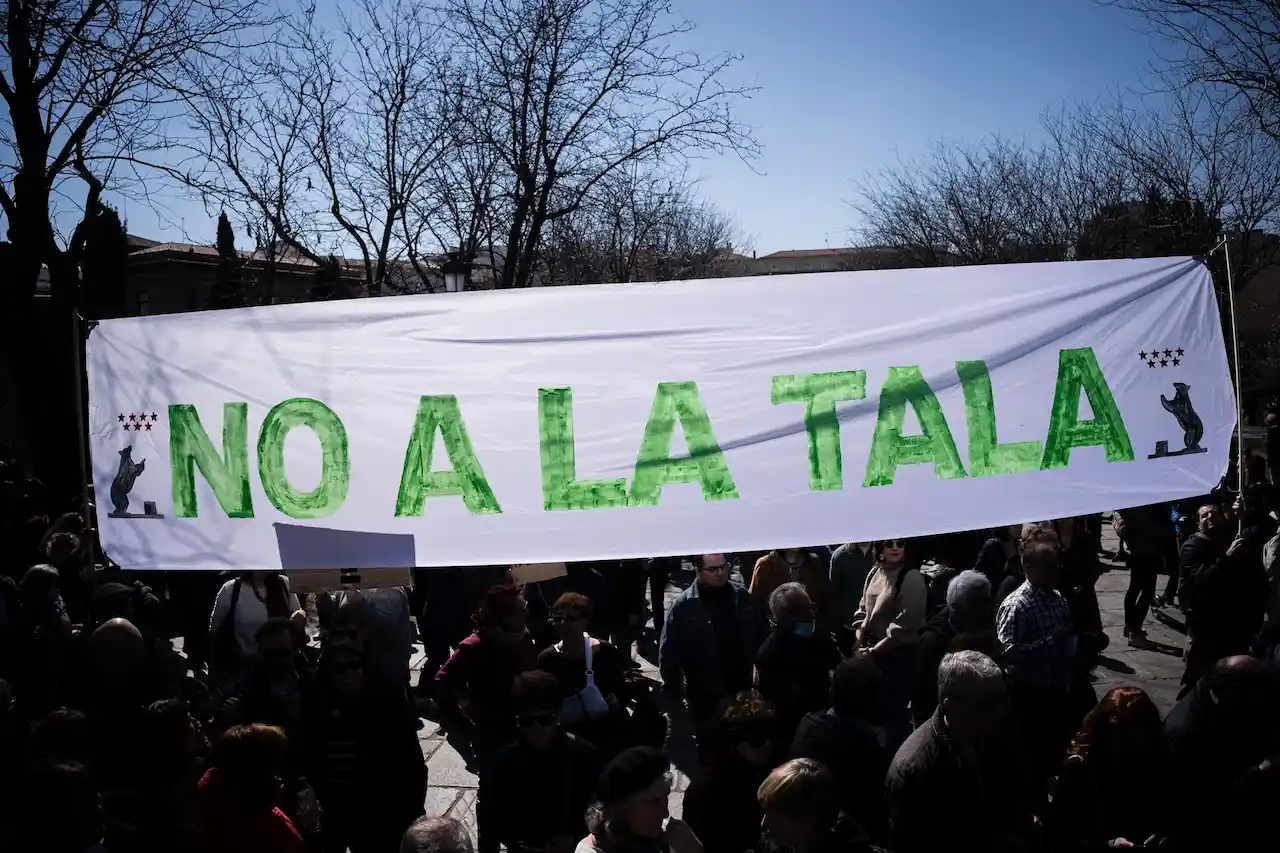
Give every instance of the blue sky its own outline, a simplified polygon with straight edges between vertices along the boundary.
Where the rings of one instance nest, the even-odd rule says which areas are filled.
[[[765,152],[753,171],[732,157],[697,162],[702,194],[731,215],[761,254],[782,249],[845,245],[856,222],[847,202],[856,194],[853,180],[903,158],[919,156],[940,140],[976,140],[993,133],[1035,141],[1042,109],[1065,101],[1093,101],[1139,87],[1156,50],[1132,15],[1085,0],[802,0],[744,3],[727,0],[677,0],[677,8],[698,24],[698,43],[706,52],[733,51],[744,55],[734,74],[762,90],[741,106],[740,116],[754,127]],[[124,206],[131,233],[171,239],[212,239],[214,229],[199,204],[179,205],[163,220],[135,202]]]
[[[706,46],[743,53],[740,71],[763,89],[742,109],[742,117],[756,128],[765,153],[756,166],[763,176],[732,160],[700,163],[704,194],[734,216],[761,253],[784,249],[845,245],[855,222],[847,203],[855,194],[853,180],[897,161],[920,155],[940,140],[975,140],[994,133],[1033,140],[1039,136],[1039,115],[1045,107],[1067,101],[1092,101],[1140,86],[1155,50],[1132,15],[1085,0],[804,0],[748,4],[719,0],[684,0],[682,7],[698,23]]]

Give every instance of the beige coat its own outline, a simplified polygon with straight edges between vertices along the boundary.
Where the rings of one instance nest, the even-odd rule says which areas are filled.
[[[917,643],[920,628],[925,624],[928,592],[923,574],[917,570],[911,570],[904,579],[898,596],[893,591],[901,568],[887,569],[878,565],[868,574],[860,606],[854,620],[854,626],[862,646],[872,646],[886,639],[888,648]]]

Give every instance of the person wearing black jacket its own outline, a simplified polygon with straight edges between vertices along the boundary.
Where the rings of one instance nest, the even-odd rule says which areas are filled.
[[[820,762],[831,770],[840,785],[840,809],[860,824],[874,842],[882,843],[887,835],[887,814],[885,800],[885,778],[892,756],[881,743],[874,725],[882,676],[872,657],[861,654],[843,661],[836,667],[832,681],[831,707],[825,711],[808,714],[801,722],[790,748],[789,758],[808,758]]]
[[[988,578],[978,571],[970,570],[956,576],[947,587],[944,607],[926,622],[921,630],[916,667],[917,682],[911,705],[915,726],[921,726],[932,717],[937,705],[937,672],[943,657],[952,650],[957,636],[963,634],[994,633],[994,610],[992,587]]]
[[[1179,792],[1176,803],[1168,803],[1178,850],[1192,851],[1257,849],[1273,831],[1275,799],[1262,808],[1251,802],[1248,790],[1264,764],[1280,764],[1280,669],[1271,663],[1244,656],[1236,656],[1217,662],[1168,713],[1163,726],[1171,764],[1171,787]]]
[[[692,782],[683,799],[683,818],[701,842],[705,853],[743,853],[756,847],[762,814],[756,791],[771,769],[777,721],[777,711],[757,690],[739,692],[722,704],[712,725],[713,740],[708,757],[708,770]]]
[[[343,642],[330,645],[319,660],[319,684],[303,710],[303,729],[306,738],[308,778],[323,810],[323,848],[327,853],[350,849],[351,853],[393,853],[407,827],[422,814],[427,788],[427,771],[417,736],[417,722],[403,694],[365,686],[363,650],[353,644]]]
[[[510,853],[530,853],[534,851],[569,853],[586,831],[585,816],[601,766],[598,752],[589,742],[563,731],[558,723],[562,693],[554,675],[539,669],[518,675],[511,690],[519,727],[519,738],[498,752],[489,771],[481,775],[476,809],[480,853],[496,853],[502,845]]]
[[[1262,623],[1269,585],[1261,560],[1257,531],[1248,527],[1232,538],[1231,523],[1218,506],[1204,505],[1197,510],[1198,531],[1183,544],[1179,557],[1184,581],[1183,602],[1186,608],[1188,641],[1183,679],[1183,695],[1221,659],[1233,655],[1248,653]],[[1234,511],[1239,512],[1238,500]]]
[[[761,646],[755,662],[757,689],[779,710],[778,733],[783,743],[790,743],[802,716],[826,707],[830,694],[831,672],[842,659],[835,641],[830,634],[816,630],[815,608],[804,587],[798,583],[786,583],[774,590],[768,603],[776,626]]]

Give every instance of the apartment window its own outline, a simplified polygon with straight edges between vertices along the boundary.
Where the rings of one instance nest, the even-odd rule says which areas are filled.
[[[149,293],[145,291],[141,291],[138,295],[138,315],[143,316],[150,314],[150,304]]]

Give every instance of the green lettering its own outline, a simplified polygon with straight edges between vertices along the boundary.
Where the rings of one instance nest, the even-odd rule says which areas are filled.
[[[280,512],[293,518],[306,519],[326,517],[338,511],[347,496],[349,484],[349,452],[347,434],[343,423],[331,409],[317,400],[305,398],[293,398],[280,403],[271,409],[261,427],[258,445],[259,472],[264,491],[271,502]],[[301,492],[288,483],[284,454],[286,439],[289,432],[296,427],[307,427],[315,433],[321,446],[321,475],[317,485],[311,492]]]
[[[170,466],[175,517],[188,518],[198,517],[194,470],[197,466],[210,486],[221,508],[229,518],[253,518],[253,513],[247,450],[247,404],[242,402],[224,404],[222,435],[223,456],[217,451],[205,431],[194,406],[185,404],[168,406],[170,442]]]
[[[1105,457],[1108,462],[1134,461],[1134,454],[1126,426],[1091,348],[1060,350],[1058,375],[1041,468],[1046,470],[1068,466],[1072,448],[1102,445],[1105,450]],[[1093,414],[1093,420],[1079,421],[1080,391],[1083,390]]]
[[[940,404],[917,366],[891,367],[879,397],[878,416],[864,480],[865,487],[891,485],[894,481],[897,467],[906,464],[932,463],[939,479],[954,479],[966,476],[955,442]],[[911,404],[923,433],[917,436],[902,436],[902,430],[907,402]]]
[[[774,376],[772,382],[772,403],[776,405],[784,403],[804,403],[804,421],[808,437],[808,449],[811,491],[843,489],[840,424],[836,412],[836,402],[865,399],[865,370]]]
[[[539,389],[539,420],[544,506],[546,510],[582,510],[626,505],[627,500],[627,484],[625,479],[577,482],[572,388],[553,389]]]
[[[658,503],[662,486],[670,484],[700,482],[704,501],[738,499],[736,487],[723,453],[715,437],[695,382],[659,383],[636,463],[628,504],[632,506],[652,506]],[[671,458],[670,451],[676,419],[680,421],[688,451],[688,457]]]
[[[427,498],[459,495],[470,512],[474,514],[500,513],[501,509],[491,489],[470,441],[456,397],[449,395],[421,397],[415,421],[407,447],[395,513],[397,517],[423,515]],[[451,471],[434,471],[431,466],[436,432],[439,431],[452,467]]]
[[[993,390],[987,367],[984,361],[957,361],[957,370],[961,383],[965,402],[969,445],[969,468],[971,476],[978,477],[1033,471],[1039,469],[1043,449],[1042,444],[1036,441],[998,443]]]

